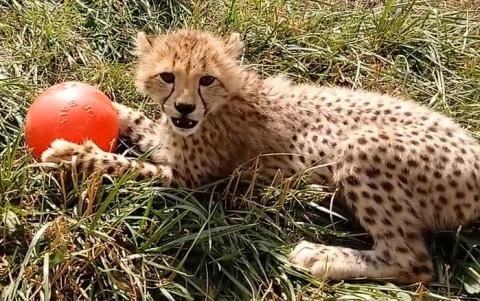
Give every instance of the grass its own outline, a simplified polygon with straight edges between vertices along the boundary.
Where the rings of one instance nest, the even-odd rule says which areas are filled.
[[[128,176],[119,179],[95,176],[89,179],[78,179],[65,172],[50,174],[25,150],[23,128],[25,113],[32,100],[42,89],[60,81],[79,80],[97,85],[115,100],[154,114],[154,107],[136,92],[133,82],[133,38],[138,30],[161,32],[169,28],[188,26],[220,32],[238,31],[247,43],[243,61],[265,75],[283,71],[298,81],[311,81],[328,85],[341,85],[385,92],[413,99],[455,118],[476,136],[480,133],[480,9],[474,1],[413,1],[267,0],[222,1],[72,0],[0,0],[0,231],[0,286],[3,300],[374,300],[439,300],[476,299],[480,290],[480,229],[474,223],[455,231],[440,232],[431,237],[437,275],[435,282],[428,286],[419,284],[404,286],[369,281],[325,282],[291,268],[287,262],[288,250],[301,238],[327,243],[364,248],[369,246],[369,238],[341,208],[330,208],[331,190],[313,191],[306,188],[301,176],[274,187],[257,183],[254,176],[232,177],[192,191],[162,188],[150,181],[135,182]]]

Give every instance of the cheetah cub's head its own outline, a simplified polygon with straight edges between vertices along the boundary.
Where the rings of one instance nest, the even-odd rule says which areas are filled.
[[[157,36],[148,36],[140,31],[137,38],[137,50],[139,61],[137,67],[137,85],[140,91],[150,96],[160,104],[163,111],[168,117],[170,124],[176,133],[187,136],[197,131],[202,123],[209,115],[218,111],[240,88],[240,76],[241,70],[237,60],[242,49],[242,45],[237,34],[233,34],[225,38],[216,37],[207,33],[191,30],[180,30]]]

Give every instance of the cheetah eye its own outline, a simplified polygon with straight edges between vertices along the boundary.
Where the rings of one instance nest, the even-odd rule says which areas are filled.
[[[159,74],[160,78],[166,83],[171,84],[175,82],[175,75],[173,73],[167,72],[163,72]]]
[[[202,86],[208,86],[212,84],[215,80],[216,78],[212,76],[208,75],[204,76],[202,76],[199,81],[199,84]]]

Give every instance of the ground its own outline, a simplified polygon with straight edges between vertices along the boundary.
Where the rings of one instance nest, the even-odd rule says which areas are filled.
[[[453,117],[477,137],[480,132],[480,9],[476,1],[418,1],[414,2],[273,0],[269,1],[127,1],[51,1],[0,1],[0,210],[1,214],[0,279],[3,300],[54,298],[68,300],[91,299],[162,299],[261,300],[319,300],[430,300],[473,299],[480,290],[479,235],[478,225],[467,225],[456,231],[437,233],[431,237],[437,280],[430,285],[395,286],[391,284],[356,281],[344,283],[322,282],[290,267],[286,260],[292,246],[301,239],[360,248],[368,246],[370,240],[348,214],[330,203],[333,192],[327,188],[322,192],[306,189],[301,177],[274,187],[256,185],[254,175],[246,175],[240,183],[237,176],[190,191],[161,188],[152,181],[134,181],[127,176],[122,178],[71,179],[69,174],[51,175],[44,172],[25,149],[22,129],[25,113],[34,96],[47,86],[65,80],[81,80],[97,85],[114,100],[140,109],[154,117],[156,113],[152,104],[136,92],[133,81],[133,38],[138,30],[159,32],[171,27],[188,26],[220,32],[238,31],[247,44],[243,61],[267,76],[281,70],[297,80],[362,88],[411,98]]]

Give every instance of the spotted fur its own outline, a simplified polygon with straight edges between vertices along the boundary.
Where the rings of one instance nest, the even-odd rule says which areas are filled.
[[[452,228],[478,217],[480,205],[480,144],[449,118],[412,102],[376,93],[293,83],[281,76],[262,79],[255,72],[244,69],[236,62],[242,47],[237,35],[221,38],[199,31],[179,30],[158,37],[139,34],[137,41],[139,58],[137,80],[139,89],[157,101],[164,114],[161,120],[153,121],[140,113],[116,103],[121,123],[121,134],[127,136],[145,152],[152,150],[149,163],[136,164],[120,155],[107,154],[90,143],[79,145],[57,140],[44,155],[42,160],[52,162],[71,161],[75,156],[77,169],[86,172],[97,170],[119,175],[132,166],[145,176],[158,176],[166,183],[173,182],[183,186],[193,187],[230,174],[236,168],[261,154],[260,171],[265,177],[288,176],[314,166],[309,181],[314,184],[324,183],[341,188],[344,203],[351,208],[364,228],[373,236],[374,244],[372,250],[359,250],[302,242],[295,247],[290,256],[291,263],[320,277],[346,279],[358,277],[385,278],[399,282],[430,281],[434,272],[423,233],[430,230]],[[183,117],[196,122],[194,128],[179,128],[172,122],[173,118],[183,118],[175,108],[180,102],[195,107],[194,111]],[[203,76],[214,76],[214,82],[206,86],[199,84]],[[160,73],[173,73],[175,82],[164,81]]]

